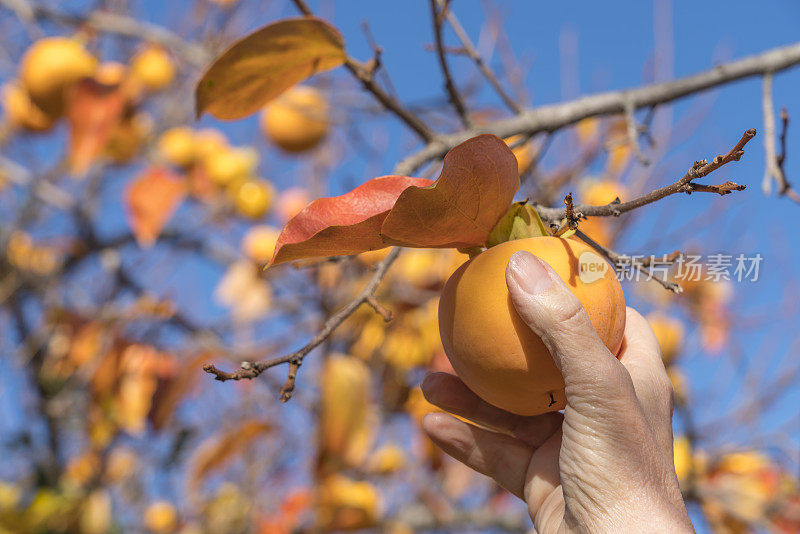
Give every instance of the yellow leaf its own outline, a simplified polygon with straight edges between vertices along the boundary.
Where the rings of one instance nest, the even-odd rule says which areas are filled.
[[[324,21],[311,17],[304,17],[279,21],[254,32],[235,43],[212,63],[198,84],[196,90],[196,111],[198,117],[206,111],[221,119],[238,119],[253,113],[291,87],[318,72],[330,70],[342,64],[346,58],[343,39],[336,29]]]

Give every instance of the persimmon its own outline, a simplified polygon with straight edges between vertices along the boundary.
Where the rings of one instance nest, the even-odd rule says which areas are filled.
[[[158,141],[158,152],[162,159],[173,165],[181,167],[187,166],[193,163],[196,157],[195,136],[194,132],[191,128],[185,127],[175,127],[169,129],[162,133]]]
[[[32,101],[27,91],[22,87],[14,82],[4,87],[2,96],[4,109],[6,118],[10,123],[29,131],[42,132],[50,130],[53,126],[55,122],[55,117],[49,116]]]
[[[589,181],[582,184],[582,194],[580,200],[583,204],[600,206],[609,204],[617,198],[621,199],[626,195],[625,188],[617,182],[609,180],[602,180],[600,181]],[[604,217],[590,217],[585,220],[581,221],[579,225],[580,230],[601,245],[608,247],[612,245],[613,235],[612,221]]]
[[[234,201],[236,209],[241,215],[253,219],[258,219],[265,215],[272,205],[274,196],[274,188],[269,182],[259,179],[247,179],[232,186],[231,190],[234,195]]]
[[[267,225],[258,225],[249,229],[242,241],[242,249],[246,256],[258,263],[266,263],[271,260],[280,234],[280,229]]]
[[[553,237],[536,237],[505,242],[480,253],[458,268],[445,285],[439,303],[439,326],[443,347],[456,372],[470,389],[491,404],[520,415],[534,415],[565,408],[564,381],[544,343],[524,322],[516,312],[507,289],[505,272],[510,257],[519,250],[528,251],[548,263],[580,300],[600,338],[612,354],[617,354],[621,346],[625,324],[626,311],[623,292],[612,268],[587,245],[578,241]]]
[[[129,70],[127,66],[121,63],[113,61],[99,63],[94,74],[94,80],[102,84],[112,86],[122,84],[129,75]]]
[[[149,45],[137,53],[131,60],[131,75],[146,88],[151,91],[159,90],[169,85],[175,79],[175,67],[169,55],[162,47],[155,45]]]
[[[518,172],[521,174],[525,173],[529,169],[536,159],[536,151],[530,141],[528,141],[511,149],[518,162]],[[511,147],[516,143],[522,139],[522,135],[515,135],[504,140],[509,147]]]
[[[93,74],[97,65],[97,59],[77,40],[63,37],[51,37],[37,40],[26,52],[21,60],[19,73],[21,82],[30,95],[33,102],[47,114],[54,117],[62,116],[64,110],[66,89],[76,82]]]
[[[164,534],[172,532],[176,530],[178,525],[177,513],[173,505],[166,501],[157,501],[150,504],[145,510],[143,520],[145,526],[149,532],[160,534]]]
[[[292,187],[280,193],[276,205],[277,215],[281,221],[288,221],[296,215],[312,201],[308,190],[302,187]]]
[[[204,158],[203,162],[208,178],[214,183],[220,186],[226,186],[234,182],[243,180],[252,175],[258,163],[258,155],[255,150],[248,148],[225,147],[209,154]]]
[[[261,130],[266,137],[281,148],[289,152],[303,152],[314,148],[327,133],[329,121],[329,106],[325,98],[318,89],[308,86],[295,86],[265,108],[260,117]]]

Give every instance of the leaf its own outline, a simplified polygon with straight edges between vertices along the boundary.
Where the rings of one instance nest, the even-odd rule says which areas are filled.
[[[171,379],[160,380],[153,396],[151,408],[148,417],[155,430],[159,431],[167,427],[179,405],[192,390],[202,375],[199,371],[204,363],[211,356],[207,353],[200,353],[184,363],[184,370]]]
[[[444,159],[442,172],[434,185],[427,187],[410,187],[402,193],[384,221],[381,230],[384,240],[387,244],[414,247],[453,248],[469,247],[484,244],[498,221],[507,210],[520,184],[516,158],[503,140],[493,135],[485,134],[468,140],[450,150]]]
[[[273,427],[271,423],[265,421],[249,420],[236,425],[201,444],[194,454],[188,476],[188,483],[190,490],[196,490],[204,478],[210,473],[223,467],[237,455],[243,452],[247,446],[254,442],[257,438],[272,431]]]
[[[127,188],[123,201],[126,208],[129,224],[136,239],[140,246],[145,247],[152,246],[168,221],[186,196],[187,188],[185,180],[160,167],[150,167]]]
[[[534,207],[525,201],[514,203],[502,217],[492,231],[486,243],[488,248],[504,242],[519,239],[546,236],[550,235]]]
[[[289,221],[279,237],[271,265],[303,258],[353,254],[386,247],[380,235],[381,226],[390,210],[403,191],[412,186],[427,186],[432,184],[432,180],[391,175],[374,178],[345,194],[337,197],[323,198],[314,201]]]
[[[121,121],[127,100],[123,92],[118,85],[106,85],[87,78],[77,83],[69,100],[68,118],[70,125],[70,143],[69,162],[71,173],[77,176],[84,176],[97,157],[102,153],[114,130]]]
[[[196,90],[196,111],[199,118],[205,111],[221,119],[239,119],[255,112],[289,88],[316,73],[333,69],[343,63],[346,58],[343,39],[338,30],[326,22],[313,17],[305,17],[279,21],[264,27],[236,42],[213,62],[198,84]]]

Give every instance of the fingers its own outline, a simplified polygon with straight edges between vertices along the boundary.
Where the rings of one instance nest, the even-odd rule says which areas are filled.
[[[430,413],[423,420],[423,429],[434,442],[449,455],[473,469],[493,479],[500,485],[523,500],[527,469],[533,450],[527,445],[513,437],[483,429],[470,425],[444,413]]]
[[[568,402],[571,395],[594,391],[618,391],[608,386],[617,386],[624,383],[620,374],[623,370],[618,361],[605,346],[597,334],[582,304],[549,265],[528,252],[521,251],[515,253],[510,259],[506,273],[507,285],[514,305],[521,318],[542,340],[549,350],[564,377]]]
[[[558,530],[543,529],[541,525],[549,523],[546,518],[552,515],[556,517],[563,516],[563,493],[555,491],[561,483],[559,467],[559,458],[562,441],[562,434],[560,430],[555,433],[533,453],[528,469],[528,481],[525,488],[526,501],[527,501],[538,532],[549,532]],[[560,497],[562,508],[553,507],[552,496],[557,493]]]
[[[673,390],[662,360],[658,342],[647,320],[632,308],[628,307],[625,332],[625,341],[619,360],[627,369],[633,382],[636,394],[647,421],[653,432],[659,447],[671,457],[672,453],[672,428]]]
[[[448,412],[468,419],[482,426],[511,434],[533,448],[538,447],[560,428],[563,417],[558,412],[529,417],[513,414],[489,404],[475,394],[456,376],[437,371],[426,376],[422,384],[422,390],[427,400]]]

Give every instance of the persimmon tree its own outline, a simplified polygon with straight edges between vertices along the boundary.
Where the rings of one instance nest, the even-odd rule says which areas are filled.
[[[787,446],[782,432],[729,447],[715,439],[720,429],[747,425],[796,391],[800,368],[790,362],[741,403],[699,421],[697,410],[722,403],[728,392],[685,372],[685,363],[709,353],[734,353],[738,331],[731,285],[711,262],[692,264],[690,256],[719,253],[718,243],[653,237],[653,250],[629,250],[623,238],[654,205],[671,196],[690,205],[700,195],[719,196],[718,210],[753,181],[733,178],[737,162],[753,152],[756,128],[727,132],[719,154],[691,154],[677,177],[659,173],[669,139],[652,132],[653,117],[674,103],[745,78],[761,78],[765,171],[760,186],[777,208],[796,215],[800,200],[786,173],[788,110],[775,125],[772,78],[800,64],[800,43],[720,64],[688,77],[533,107],[481,52],[448,0],[430,0],[431,51],[442,77],[419,81],[442,93],[434,103],[408,103],[395,93],[382,60],[382,49],[365,26],[373,57],[354,58],[342,33],[303,0],[286,3],[293,14],[245,34],[240,15],[257,12],[244,1],[196,1],[197,17],[169,26],[111,6],[74,12],[31,0],[0,0],[4,16],[23,29],[3,38],[14,67],[4,69],[0,288],[6,368],[2,400],[15,415],[3,444],[9,465],[0,472],[0,528],[13,531],[285,532],[372,529],[395,532],[478,529],[519,531],[528,528],[527,514],[504,491],[444,456],[419,430],[423,415],[438,408],[427,403],[418,385],[426,370],[453,371],[442,349],[437,320],[438,295],[449,276],[468,258],[508,240],[546,236],[583,241],[618,270],[627,295],[647,309],[674,387],[677,416],[674,465],[686,498],[715,532],[739,532],[751,527],[789,533],[800,528],[800,490],[792,461],[770,449]],[[401,159],[388,167],[363,138],[397,123],[410,140]],[[332,180],[345,153],[380,169],[345,188]],[[267,144],[233,143],[230,126],[254,114]],[[491,101],[476,97],[452,67],[469,61],[476,83],[492,91]],[[196,120],[210,116],[215,127],[199,127]],[[573,148],[553,153],[565,136]],[[698,277],[684,276],[691,263]]]

